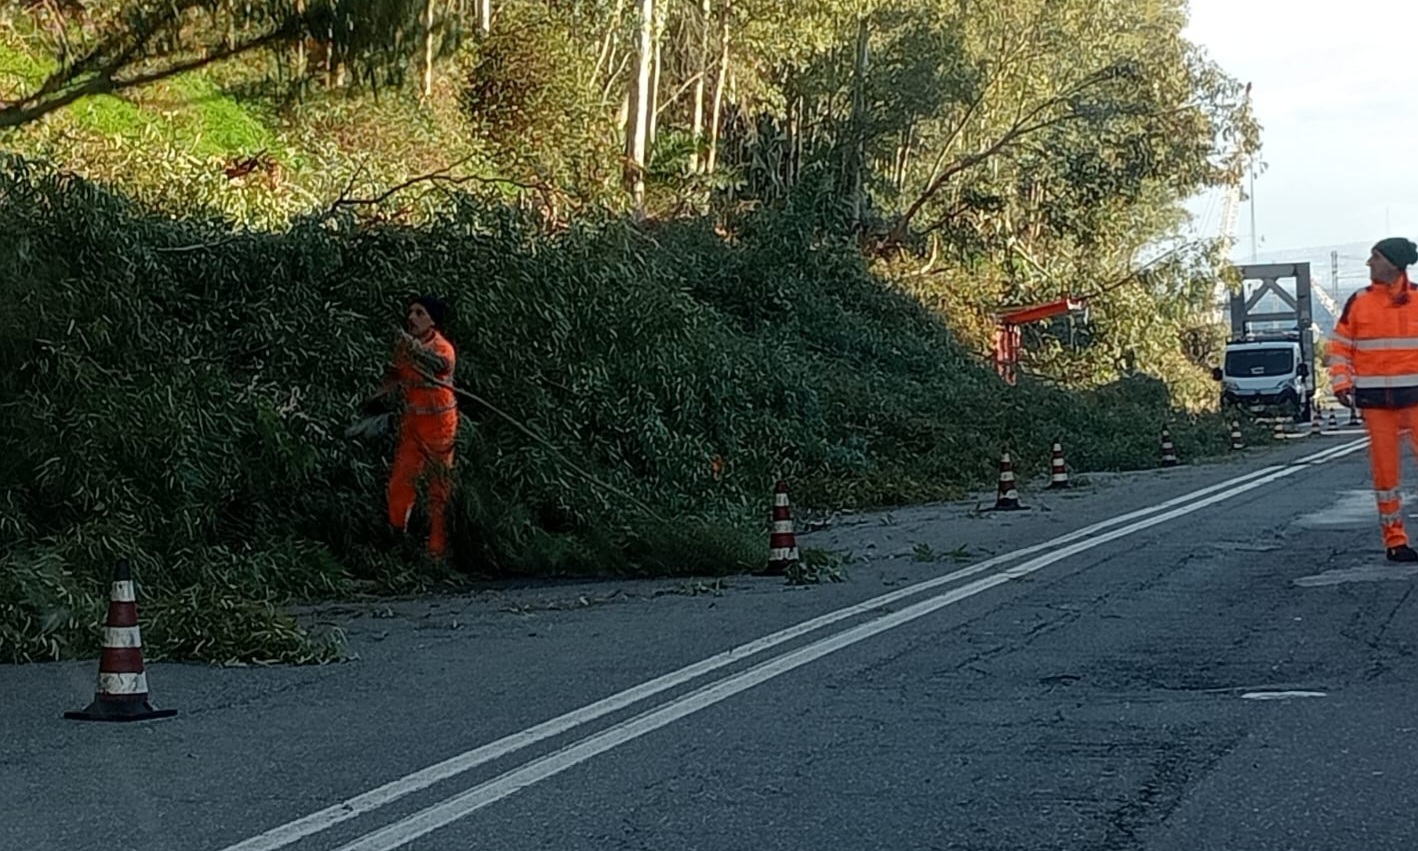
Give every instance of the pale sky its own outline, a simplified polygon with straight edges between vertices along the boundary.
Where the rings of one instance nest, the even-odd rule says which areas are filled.
[[[1418,240],[1418,55],[1411,47],[1418,34],[1418,3],[1413,0],[1349,0],[1320,3],[1316,0],[1190,0],[1191,22],[1186,37],[1205,48],[1210,57],[1241,82],[1253,82],[1253,104],[1262,128],[1262,159],[1267,165],[1255,182],[1255,212],[1261,253],[1353,242],[1374,242],[1387,235],[1402,235]],[[1237,250],[1250,253],[1250,208],[1243,203],[1237,212]],[[1199,199],[1189,207],[1206,221],[1209,199]],[[1210,216],[1213,233],[1219,228],[1219,215]]]

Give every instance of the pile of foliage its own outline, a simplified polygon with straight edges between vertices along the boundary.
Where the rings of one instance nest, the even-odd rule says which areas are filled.
[[[756,213],[728,240],[703,219],[648,226],[609,216],[550,235],[528,214],[463,198],[442,218],[420,227],[362,227],[340,211],[310,217],[279,233],[247,231],[215,217],[174,220],[85,180],[13,159],[0,173],[0,410],[0,662],[93,653],[114,559],[130,558],[142,582],[145,636],[151,656],[219,660],[325,659],[335,646],[296,628],[281,606],[366,589],[406,589],[431,577],[385,529],[383,487],[391,445],[345,439],[356,404],[376,387],[409,294],[440,291],[455,304],[449,334],[460,349],[459,382],[558,448],[554,452],[502,417],[474,406],[460,431],[454,521],[455,569],[475,574],[699,573],[753,569],[764,559],[765,501],[777,476],[791,480],[798,506],[869,506],[947,498],[992,482],[999,450],[1009,447],[1023,472],[1047,470],[1049,440],[1064,439],[1077,470],[1154,467],[1161,427],[1168,423],[1184,458],[1225,451],[1226,430],[1215,416],[1180,413],[1162,381],[1136,376],[1080,394],[1030,380],[1010,389],[956,341],[940,317],[875,275],[852,243],[826,237],[792,209]],[[566,459],[614,490],[575,473]]]

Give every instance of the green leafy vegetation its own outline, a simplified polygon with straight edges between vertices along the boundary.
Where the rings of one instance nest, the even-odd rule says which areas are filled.
[[[0,125],[10,157],[0,169],[0,425],[0,661],[94,653],[113,560],[129,557],[139,576],[148,655],[222,662],[310,662],[337,655],[338,635],[304,632],[287,606],[361,592],[410,594],[484,575],[718,575],[762,567],[772,482],[788,478],[796,506],[866,508],[951,498],[992,483],[1005,448],[1022,474],[1045,471],[1055,437],[1078,472],[1156,467],[1165,425],[1184,461],[1228,452],[1229,438],[1206,370],[1220,340],[1205,311],[1219,261],[1214,244],[1181,246],[1146,265],[1140,259],[1175,231],[1183,198],[1237,179],[1259,136],[1239,87],[1182,38],[1181,0],[1079,0],[982,5],[909,0],[863,8],[836,1],[500,3],[369,4],[245,2],[136,2],[98,11],[60,2],[7,13],[0,34]],[[392,438],[345,439],[356,404],[376,387],[409,294],[434,291],[452,300],[460,383],[513,418],[470,405],[459,436],[451,566],[427,565],[384,524],[384,485]],[[998,311],[1066,295],[1088,297],[1088,311],[1024,329],[1020,385],[1004,385],[987,359]],[[803,584],[844,578],[839,558],[816,552],[789,579]]]

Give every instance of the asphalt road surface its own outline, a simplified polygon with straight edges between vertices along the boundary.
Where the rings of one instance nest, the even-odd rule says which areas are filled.
[[[1383,561],[1361,435],[1343,430],[1213,464],[1140,474],[1091,477],[1063,496],[1026,488],[1024,513],[985,513],[968,503],[844,518],[798,543],[854,553],[847,582],[794,590],[773,579],[523,587],[462,597],[321,609],[315,616],[344,624],[358,659],[333,666],[277,669],[150,665],[154,701],[180,715],[140,725],[85,724],[60,718],[91,698],[95,662],[1,668],[0,849],[176,851],[542,851],[723,849],[963,849],[976,850],[1412,849],[1418,830],[1415,568]]]

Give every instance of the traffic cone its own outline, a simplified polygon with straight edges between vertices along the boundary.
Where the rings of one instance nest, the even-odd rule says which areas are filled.
[[[1162,467],[1171,467],[1178,466],[1179,463],[1171,437],[1169,429],[1164,427],[1162,434]]]
[[[1328,427],[1330,430],[1334,430],[1338,428],[1338,422],[1337,415],[1332,409],[1329,413],[1328,423]]]
[[[1284,440],[1286,431],[1283,422],[1276,421],[1273,426],[1273,437],[1277,440]]]
[[[1060,441],[1055,440],[1052,447],[1051,478],[1049,489],[1054,490],[1067,489],[1071,487]]]
[[[1006,451],[1002,455],[999,467],[999,476],[997,502],[993,510],[1010,511],[1020,510],[1023,508],[1016,488],[1016,482],[1010,454]]]
[[[1244,441],[1240,425],[1238,420],[1233,420],[1231,426],[1230,438],[1232,451],[1239,451],[1244,449]]]
[[[787,568],[799,561],[799,553],[796,542],[786,481],[778,480],[775,486],[774,504],[770,537],[770,551],[768,565],[762,575],[786,575]]]
[[[117,564],[112,584],[95,697],[92,703],[83,710],[63,713],[65,718],[77,720],[104,721],[138,721],[176,716],[177,709],[156,710],[150,703],[143,661],[133,582],[129,563],[124,559]]]
[[[1321,414],[1317,409],[1312,418],[1310,433],[1311,436],[1318,436],[1322,433]]]

